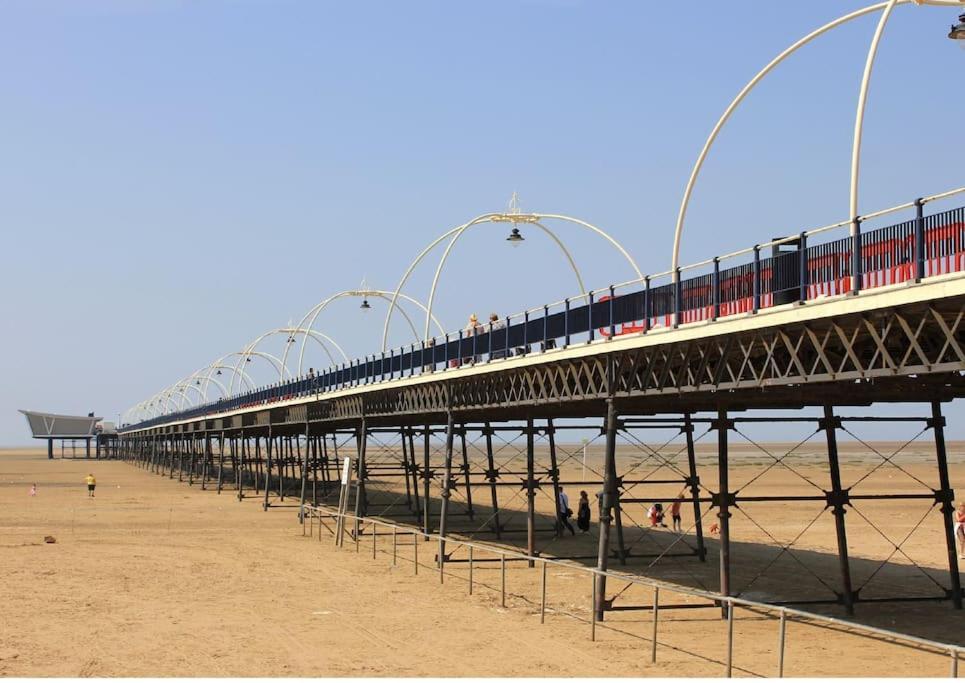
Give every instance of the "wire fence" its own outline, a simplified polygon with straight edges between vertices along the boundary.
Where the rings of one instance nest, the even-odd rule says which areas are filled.
[[[672,651],[722,666],[725,676],[732,677],[736,673],[784,677],[788,641],[788,627],[791,623],[827,629],[839,635],[849,635],[909,648],[919,655],[948,657],[948,677],[957,678],[959,659],[965,651],[965,647],[931,640],[789,607],[765,603],[610,570],[604,571],[565,560],[536,556],[505,548],[432,533],[410,526],[340,511],[329,506],[304,504],[301,509],[303,535],[321,540],[326,531],[333,539],[336,547],[344,548],[347,539],[356,553],[390,557],[393,566],[410,565],[414,576],[431,571],[441,584],[448,579],[465,582],[470,597],[483,588],[498,596],[500,608],[508,608],[510,599],[537,608],[525,594],[509,592],[507,585],[507,564],[524,562],[538,569],[538,615],[543,625],[548,613],[564,616],[585,624],[590,641],[596,641],[599,628],[649,642],[649,661],[656,664],[659,650]],[[661,615],[661,609],[720,608],[726,631],[726,644],[721,660],[713,654],[685,649],[669,635],[669,629],[680,623]],[[645,635],[628,631],[613,623],[598,620],[597,611],[602,601],[598,599],[599,577],[612,579],[649,593],[649,604],[637,607],[650,613],[649,633]],[[736,615],[742,612],[744,616],[776,622],[776,658],[773,671],[764,673],[737,666],[734,659]],[[548,571],[551,567],[582,573],[588,584],[586,607],[549,602]],[[479,577],[479,567],[498,564],[498,579],[494,585]],[[468,557],[455,561],[450,559],[455,549],[465,549]],[[925,675],[917,664],[907,660],[915,675]],[[466,564],[466,572],[456,574],[450,567]],[[668,602],[668,598],[690,600],[683,604]]]

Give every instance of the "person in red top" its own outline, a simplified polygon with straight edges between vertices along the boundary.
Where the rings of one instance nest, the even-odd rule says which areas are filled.
[[[959,546],[960,558],[965,559],[965,502],[961,502],[955,514],[954,532]]]
[[[671,505],[671,509],[670,509],[672,520],[673,530],[678,533],[682,533],[681,506],[684,499],[682,493],[680,493]]]

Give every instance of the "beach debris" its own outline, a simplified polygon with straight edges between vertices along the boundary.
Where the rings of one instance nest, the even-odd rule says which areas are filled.
[[[52,544],[56,543],[56,538],[50,535],[46,535],[44,538],[44,542],[50,544]]]

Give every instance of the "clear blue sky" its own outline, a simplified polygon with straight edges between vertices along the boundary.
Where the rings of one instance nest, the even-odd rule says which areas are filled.
[[[739,88],[778,51],[814,27],[862,3],[848,1],[691,3],[554,0],[463,2],[317,2],[286,0],[4,0],[0,5],[0,223],[4,237],[0,275],[3,352],[0,356],[0,444],[25,443],[26,427],[17,407],[113,416],[147,395],[303,312],[323,297],[361,282],[391,290],[411,258],[434,236],[480,213],[501,209],[515,189],[527,210],[573,214],[602,226],[625,244],[649,272],[669,265],[674,218],[690,167],[714,121]],[[685,262],[846,217],[853,112],[865,53],[876,19],[868,16],[825,36],[779,69],[752,95],[725,130],[697,187],[683,247]],[[955,10],[904,6],[896,9],[880,52],[868,109],[860,209],[865,212],[964,184],[960,150],[965,91],[960,85],[965,53],[944,37]],[[509,250],[501,226],[474,233],[454,254],[438,309],[448,327],[460,327],[468,311],[507,313],[572,294],[576,288],[558,254],[534,232],[523,249]],[[329,310],[319,325],[355,355],[378,350],[383,307],[364,319],[352,300]],[[629,278],[630,272],[600,241],[565,228],[591,287]],[[432,269],[425,266],[407,291],[424,299]]]

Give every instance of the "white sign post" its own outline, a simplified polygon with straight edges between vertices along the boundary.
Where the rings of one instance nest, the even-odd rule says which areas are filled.
[[[336,527],[335,542],[337,546],[343,545],[344,525],[344,516],[345,510],[349,496],[349,486],[351,475],[351,457],[347,455],[344,459],[341,477],[341,483],[338,507],[338,515],[336,521]]]

